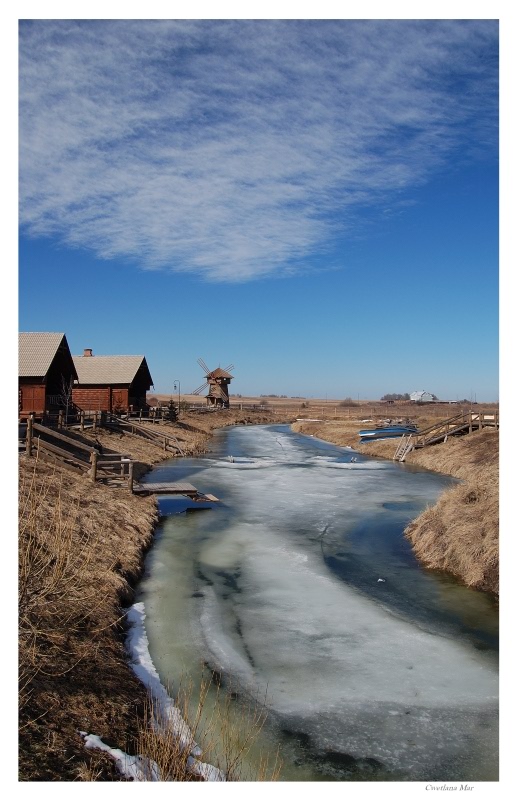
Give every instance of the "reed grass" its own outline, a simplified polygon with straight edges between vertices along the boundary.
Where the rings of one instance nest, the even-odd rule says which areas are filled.
[[[188,727],[189,733],[187,740],[177,735],[167,720],[163,719],[159,706],[150,698],[140,725],[136,750],[143,761],[154,766],[148,769],[148,780],[155,780],[155,764],[161,781],[198,781],[205,771],[205,765],[216,768],[225,782],[246,781],[276,781],[280,774],[282,763],[277,752],[273,755],[259,751],[254,758],[249,757],[267,719],[266,707],[256,699],[236,705],[232,692],[228,687],[224,689],[215,679],[215,675],[204,672],[196,689],[191,678],[182,678],[175,699],[175,703]],[[190,754],[194,747],[199,749],[199,754],[194,761]]]

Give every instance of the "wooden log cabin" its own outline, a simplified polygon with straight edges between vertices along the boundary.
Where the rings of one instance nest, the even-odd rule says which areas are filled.
[[[72,384],[78,378],[65,334],[53,332],[20,332],[19,340],[19,418],[25,419],[32,414],[37,418],[47,413],[56,413],[67,405],[70,401]]]
[[[74,386],[72,393],[73,402],[78,409],[86,412],[103,411],[114,413],[126,413],[130,411],[138,411],[147,409],[146,392],[154,385],[145,357],[141,355],[116,355],[94,356],[92,350],[87,347],[81,356],[73,356],[73,361],[77,374],[77,382]]]

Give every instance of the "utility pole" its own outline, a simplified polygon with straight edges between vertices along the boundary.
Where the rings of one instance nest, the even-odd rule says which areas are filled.
[[[175,392],[178,387],[178,411],[177,415],[179,418],[180,410],[180,382],[178,379],[174,379],[174,386],[173,388]]]

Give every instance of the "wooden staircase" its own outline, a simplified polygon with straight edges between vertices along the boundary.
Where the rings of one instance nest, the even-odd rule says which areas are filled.
[[[489,411],[475,411],[471,410],[437,422],[421,431],[400,438],[393,460],[403,462],[410,451],[415,449],[446,441],[451,436],[465,435],[486,427],[499,428],[499,410]]]
[[[396,460],[402,462],[404,461],[408,453],[414,449],[414,445],[412,441],[412,434],[403,435],[399,441],[398,446],[392,460]]]

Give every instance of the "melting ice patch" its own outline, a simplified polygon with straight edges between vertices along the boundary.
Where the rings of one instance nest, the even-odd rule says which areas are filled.
[[[363,470],[376,471],[385,470],[390,466],[381,462],[359,461],[339,461],[331,459],[325,459],[321,457],[317,457],[315,460],[315,466],[331,469],[342,469]]]
[[[434,636],[392,615],[327,574],[317,560],[279,543],[264,526],[256,537],[230,559],[229,568],[239,569],[238,593],[224,599],[218,589],[205,592],[200,620],[205,641],[213,665],[240,682],[252,695],[260,684],[267,686],[270,709],[285,725],[309,735],[316,750],[338,750],[358,758],[373,758],[390,768],[402,769],[416,776],[435,773],[445,759],[462,755],[469,742],[481,743],[487,733],[483,726],[496,725],[494,714],[499,689],[495,670],[485,657],[450,639]]]
[[[258,458],[254,459],[242,457],[236,457],[230,456],[223,460],[211,460],[211,467],[236,470],[243,469],[258,469],[271,467],[277,465],[279,462],[273,459],[263,458]]]

